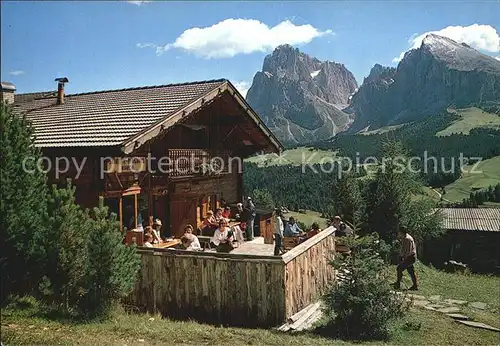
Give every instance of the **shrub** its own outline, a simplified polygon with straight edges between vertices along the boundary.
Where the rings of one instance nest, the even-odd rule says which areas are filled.
[[[303,222],[297,220],[296,222],[299,227],[302,231],[306,232],[312,228],[310,227],[309,227]]]
[[[384,339],[390,337],[389,326],[392,321],[403,316],[408,307],[403,296],[392,293],[384,270],[384,262],[379,253],[379,243],[377,234],[373,234],[357,239],[352,236],[346,237],[343,243],[350,248],[351,254],[339,256],[330,264],[339,270],[339,278],[336,285],[332,286],[324,298],[325,304],[325,314],[329,320],[327,329],[336,336],[353,340]]]

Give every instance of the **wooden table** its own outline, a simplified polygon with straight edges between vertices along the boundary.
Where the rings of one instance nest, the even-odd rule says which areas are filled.
[[[241,223],[241,221],[229,221],[228,226],[228,227],[233,228],[235,226],[239,226]]]
[[[173,239],[171,240],[165,241],[161,243],[157,244],[153,244],[153,248],[167,248],[175,246],[181,243],[182,242],[178,239]]]

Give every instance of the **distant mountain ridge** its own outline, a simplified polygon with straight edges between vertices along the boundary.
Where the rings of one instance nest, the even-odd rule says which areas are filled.
[[[283,45],[278,47],[269,55],[264,60],[262,71],[256,73],[246,98],[249,103],[259,114],[270,129],[286,144],[293,144],[309,142],[328,138],[347,129],[352,121],[352,117],[340,110],[347,106],[351,96],[357,89],[357,83],[353,75],[343,64],[327,61],[321,61],[299,51],[288,45]]]
[[[370,130],[387,125],[392,125],[419,119],[423,117],[437,114],[449,106],[454,106],[460,108],[476,104],[492,102],[500,102],[500,62],[494,58],[483,54],[465,44],[456,42],[446,37],[431,34],[425,37],[420,47],[407,52],[397,68],[386,67],[376,64],[357,92],[352,96],[351,105],[344,110],[355,118],[349,132],[356,132],[369,127]]]

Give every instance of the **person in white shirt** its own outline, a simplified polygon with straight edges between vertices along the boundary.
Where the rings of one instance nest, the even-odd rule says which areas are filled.
[[[275,233],[274,231],[275,238],[275,242],[274,255],[277,256],[281,253],[283,252],[282,247],[282,242],[284,235],[284,226],[282,218],[282,214],[281,209],[277,208],[275,211]]]
[[[187,237],[191,239],[192,239],[191,248],[193,250],[201,250],[201,246],[199,240],[197,236],[193,234],[193,226],[189,224],[184,228],[185,234],[183,235],[189,235],[193,237]]]
[[[241,244],[242,243],[246,240],[245,239],[243,231],[239,225],[235,225],[235,226],[231,228],[232,230],[236,241]]]
[[[153,243],[162,243],[161,234],[160,232],[162,224],[161,220],[157,218],[154,223],[152,231],[153,239]]]
[[[219,222],[219,227],[215,230],[214,235],[211,239],[211,243],[212,243],[216,246],[216,250],[222,252],[230,252],[233,248],[232,244],[233,238],[233,233],[227,225],[227,220],[223,218]]]
[[[201,247],[198,241],[198,244],[195,243],[195,240],[198,238],[192,234],[186,233],[181,238],[181,242],[185,250],[192,251],[201,251]]]
[[[408,235],[406,228],[402,227],[402,228],[398,230],[398,238],[401,243],[400,258],[400,262],[397,267],[397,281],[393,285],[395,289],[400,289],[400,284],[402,279],[403,273],[406,269],[410,277],[413,285],[408,290],[418,290],[417,278],[415,273],[414,266],[417,259],[417,250],[415,242],[412,236]]]

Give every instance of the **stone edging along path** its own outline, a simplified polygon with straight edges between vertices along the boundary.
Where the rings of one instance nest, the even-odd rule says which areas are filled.
[[[487,310],[487,304],[482,302],[470,302],[462,300],[450,299],[444,299],[439,295],[435,295],[428,297],[416,294],[407,294],[406,299],[412,300],[413,306],[426,309],[427,310],[434,311],[445,314],[453,319],[457,322],[468,326],[499,332],[500,332],[500,329],[494,327],[480,322],[475,322],[469,317],[467,315],[461,314],[463,307],[467,306],[479,310]],[[403,294],[403,292],[393,292],[396,294]]]

